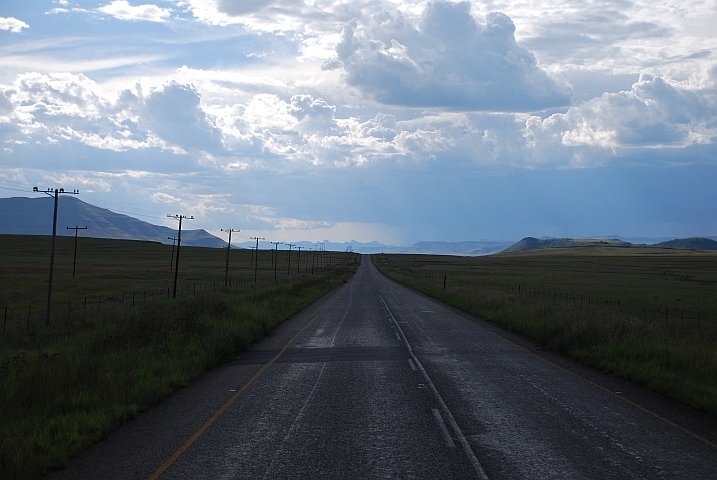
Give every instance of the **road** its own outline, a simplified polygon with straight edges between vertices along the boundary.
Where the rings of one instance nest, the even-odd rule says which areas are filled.
[[[712,419],[660,399],[628,383],[608,378],[541,350],[528,341],[460,313],[383,277],[365,255],[358,272],[348,283],[278,328],[274,334],[141,416],[71,462],[67,469],[53,474],[50,478],[331,478],[480,478],[484,479],[599,478],[716,478],[717,456]],[[679,411],[684,415],[677,420],[662,417]]]

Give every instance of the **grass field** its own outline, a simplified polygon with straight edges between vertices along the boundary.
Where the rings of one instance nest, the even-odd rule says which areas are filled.
[[[35,318],[29,330],[23,321],[8,322],[0,343],[0,478],[32,479],[48,469],[60,468],[68,458],[97,441],[132,416],[153,405],[206,370],[227,359],[269,333],[277,325],[348,279],[358,266],[359,255],[327,252],[321,269],[302,266],[298,276],[295,256],[291,275],[283,275],[274,283],[270,252],[260,252],[258,277],[265,281],[253,283],[254,274],[247,251],[238,251],[232,258],[233,286],[228,293],[222,288],[208,288],[216,282],[223,287],[224,250],[183,247],[180,262],[180,280],[183,284],[204,286],[196,291],[187,288],[177,300],[168,300],[165,295],[156,295],[155,301],[130,303],[126,293],[171,286],[169,263],[172,248],[154,243],[85,239],[83,252],[79,253],[77,276],[72,280],[71,250],[62,244],[57,257],[57,308],[48,327],[44,321],[44,306],[49,244],[47,237],[1,237],[0,263],[4,280],[0,287],[1,298],[11,305],[41,302],[41,318]],[[72,309],[69,314],[60,306],[79,297],[109,295],[120,298],[119,292],[125,292],[126,302],[105,303],[101,309]]]
[[[717,253],[684,251],[652,248],[578,247],[574,248],[551,249],[478,257],[463,257],[416,255],[373,255],[373,262],[389,277],[463,309],[538,340],[549,348],[570,355],[583,363],[637,382],[717,417]]]
[[[86,238],[79,237],[75,278],[72,274],[73,266],[74,237],[57,237],[53,280],[52,311],[59,316],[66,315],[68,304],[76,311],[86,300],[91,304],[96,304],[97,300],[130,301],[133,292],[138,303],[148,297],[157,300],[173,287],[174,273],[171,269],[173,246],[151,242]],[[8,308],[8,316],[26,319],[29,306],[33,317],[44,320],[47,298],[51,236],[0,235],[0,309]],[[226,249],[181,246],[178,292],[185,293],[199,289],[219,289],[224,286]],[[260,282],[274,281],[273,251],[260,249],[256,265],[252,249],[230,249],[230,265],[229,276],[233,285],[246,285],[254,280],[255,272]],[[277,278],[281,280],[296,276],[298,271],[303,273],[318,272],[321,267],[341,262],[346,255],[336,252],[302,253],[300,260],[295,250],[291,252],[291,269],[288,263],[289,257],[288,250],[278,250]]]

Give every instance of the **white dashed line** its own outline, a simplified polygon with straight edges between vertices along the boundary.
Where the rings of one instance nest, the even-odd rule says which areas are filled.
[[[418,369],[419,369],[440,406],[442,411],[452,428],[465,453],[478,476],[482,480],[489,480],[471,447],[446,404],[422,365],[415,355],[411,346],[407,340],[403,331],[388,307],[384,299],[379,295],[381,301],[397,327],[401,337]]]
[[[437,424],[447,446],[453,448],[455,447],[455,444],[448,431],[448,430],[438,409],[434,408],[432,411],[435,420]]]
[[[408,359],[408,362],[412,370],[416,371],[417,369],[412,359]]]

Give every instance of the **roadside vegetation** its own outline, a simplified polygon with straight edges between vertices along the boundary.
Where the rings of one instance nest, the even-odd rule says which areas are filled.
[[[569,355],[582,363],[633,381],[717,417],[717,255],[713,252],[691,252],[652,248],[578,247],[476,257],[405,255],[372,255],[373,262],[387,276],[445,302],[537,340],[548,348]]]
[[[85,281],[77,275],[71,288],[58,286],[71,281],[61,254],[55,260],[60,273],[55,280],[60,292],[75,292],[74,298],[124,291],[125,301],[112,303],[106,309],[60,309],[71,298],[69,293],[60,299],[48,326],[42,318],[33,318],[29,331],[23,319],[14,318],[4,326],[0,347],[0,478],[17,479],[34,478],[46,471],[62,467],[71,456],[86,448],[138,413],[154,405],[204,372],[232,357],[266,335],[275,327],[347,280],[354,272],[360,261],[359,255],[332,252],[313,275],[305,272],[302,257],[301,274],[297,274],[296,256],[292,260],[294,270],[273,281],[269,252],[260,252],[259,263],[265,262],[262,282],[260,268],[254,284],[254,270],[240,264],[234,266],[235,286],[226,292],[223,288],[223,266],[225,250],[182,248],[182,260],[188,267],[186,273],[180,265],[180,278],[184,284],[204,285],[198,290],[188,288],[177,300],[158,298],[153,301],[129,303],[129,292],[150,288],[153,281],[168,284],[170,252],[164,246],[150,243],[83,239],[105,249],[104,263],[117,266],[113,277],[98,256],[94,267],[84,266]],[[45,294],[28,291],[43,285],[36,277],[42,274],[42,255],[29,247],[24,262],[17,249],[2,248],[0,255],[4,278],[0,292],[7,301],[19,296],[26,303]],[[201,277],[202,267],[209,258],[222,268]],[[162,271],[158,272],[148,251],[162,254]],[[4,248],[19,239],[3,236]],[[26,238],[23,243],[41,242],[47,238]],[[12,282],[12,274],[20,279]]]

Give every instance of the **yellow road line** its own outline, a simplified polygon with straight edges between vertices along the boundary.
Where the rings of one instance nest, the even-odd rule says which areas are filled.
[[[178,449],[149,477],[149,480],[156,480],[213,424],[242,393],[271,365],[284,353],[287,349],[315,320],[324,309],[333,302],[335,298],[343,289],[342,287],[318,311],[305,326],[301,328],[279,352],[279,353],[257,371],[241,388],[236,391],[224,405],[220,408]]]

